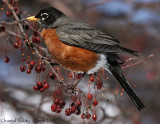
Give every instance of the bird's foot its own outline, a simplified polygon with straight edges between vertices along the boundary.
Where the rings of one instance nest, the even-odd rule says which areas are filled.
[[[74,84],[70,84],[72,85],[67,85],[65,91],[65,93],[71,94],[75,94],[76,92],[77,91],[78,91],[76,87],[78,85]]]
[[[43,64],[44,62],[45,64],[45,60],[46,61],[50,62],[51,66],[60,65],[57,63],[53,62],[53,58],[44,57],[41,59]]]

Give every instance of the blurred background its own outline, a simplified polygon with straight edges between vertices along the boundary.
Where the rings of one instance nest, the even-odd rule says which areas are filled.
[[[101,124],[160,124],[159,114],[160,116],[160,92],[159,94],[160,86],[160,61],[159,53],[160,47],[160,0],[19,0],[19,9],[30,15],[36,15],[42,7],[52,6],[64,12],[67,16],[79,19],[106,33],[111,35],[120,41],[122,46],[135,50],[140,51],[140,57],[134,60],[129,64],[141,61],[153,53],[154,57],[149,58],[143,63],[124,69],[126,75],[128,80],[136,85],[134,88],[140,98],[144,103],[146,107],[145,109],[139,112],[130,99],[127,94],[120,95],[120,89],[118,94],[115,93],[117,86],[116,80],[109,74],[110,79],[104,82],[105,89],[98,92],[97,98],[99,102],[97,109],[98,115],[98,119],[96,123]],[[59,114],[51,113],[50,106],[54,101],[49,97],[53,90],[54,81],[50,81],[50,90],[42,94],[33,91],[33,86],[36,81],[36,73],[34,72],[30,75],[20,72],[19,68],[22,63],[20,52],[14,49],[12,45],[6,41],[7,34],[3,33],[0,33],[0,124],[19,123],[17,122],[5,122],[1,119],[11,120],[18,119],[24,123],[53,124],[71,124],[94,123],[87,120],[83,121],[80,116],[73,115],[69,117],[65,117],[64,110]],[[78,85],[81,89],[87,92],[89,88],[86,88],[87,79],[85,79]],[[10,60],[9,64],[4,63],[4,58],[5,56],[4,49],[5,44]],[[5,14],[5,11],[0,10],[1,20],[9,21]],[[35,117],[37,119],[48,119],[48,121],[42,122],[41,120],[34,122]],[[132,56],[122,56],[124,60]],[[1,7],[3,7],[3,3],[0,3]],[[7,30],[11,30],[8,25]]]

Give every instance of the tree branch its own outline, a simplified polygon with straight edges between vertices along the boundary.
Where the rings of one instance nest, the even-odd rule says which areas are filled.
[[[16,21],[12,22],[11,24],[15,23],[16,24],[17,24],[20,31],[22,35],[23,36],[18,36],[19,37],[24,40],[27,46],[27,47],[32,48],[38,57],[39,57],[42,61],[44,58],[44,60],[44,62],[48,64],[57,78],[60,83],[60,84],[65,86],[67,90],[73,90],[73,86],[74,88],[74,90],[79,92],[81,90],[79,89],[76,87],[75,87],[74,83],[72,86],[72,84],[68,86],[63,80],[62,82],[62,80],[59,75],[58,75],[53,67],[53,63],[50,61],[46,59],[45,60],[44,57],[45,59],[45,57],[41,55],[41,54],[35,46],[35,44],[31,42],[30,41],[27,37],[27,36],[23,28],[22,23],[22,22],[26,20],[24,19],[22,20],[19,18],[14,10],[13,6],[9,4],[8,0],[2,0],[8,9],[10,9],[12,13],[14,18],[15,18]],[[10,31],[6,31],[7,33],[13,36],[17,36],[15,33],[14,33]],[[5,23],[4,21],[3,23]]]

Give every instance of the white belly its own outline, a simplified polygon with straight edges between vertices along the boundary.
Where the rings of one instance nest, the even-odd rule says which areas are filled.
[[[107,56],[103,54],[100,54],[100,58],[97,62],[97,63],[94,68],[91,69],[86,73],[91,74],[98,71],[99,69],[103,68],[107,70],[108,70],[108,67]]]

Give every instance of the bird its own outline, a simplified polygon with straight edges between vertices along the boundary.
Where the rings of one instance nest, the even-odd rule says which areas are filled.
[[[47,47],[49,52],[56,62],[62,67],[74,72],[91,74],[96,72],[102,68],[106,70],[113,75],[125,91],[129,96],[139,111],[146,107],[144,105],[129,83],[126,79],[120,65],[123,62],[119,56],[121,54],[126,54],[130,55],[137,56],[139,52],[121,46],[119,41],[113,37],[101,31],[94,28],[88,24],[77,19],[71,18],[67,16],[61,11],[53,7],[47,7],[42,9],[41,9],[37,15],[26,18],[26,20],[31,21],[35,21],[39,22],[42,27],[41,37],[42,37]]]

